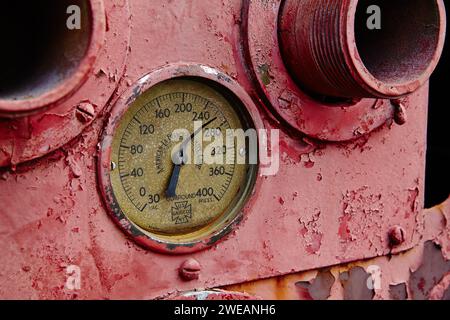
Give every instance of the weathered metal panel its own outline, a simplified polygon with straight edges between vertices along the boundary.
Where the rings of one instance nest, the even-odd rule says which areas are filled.
[[[278,17],[280,1],[200,0],[179,1],[103,0],[106,19],[105,35],[100,53],[84,85],[67,100],[42,113],[16,119],[0,118],[0,266],[0,298],[57,299],[153,299],[193,290],[223,287],[265,298],[405,298],[404,289],[389,290],[389,286],[408,282],[410,266],[420,264],[423,235],[443,229],[441,222],[436,222],[435,229],[423,228],[423,210],[428,84],[399,101],[364,99],[333,107],[310,97],[296,86],[283,69],[275,20],[264,25],[265,18]],[[111,108],[120,95],[144,75],[167,65],[176,63],[208,65],[226,74],[251,96],[266,129],[280,129],[280,169],[275,175],[262,177],[249,202],[250,209],[245,218],[226,240],[206,250],[188,255],[164,255],[142,248],[124,234],[109,217],[100,192],[97,179],[98,143]],[[383,287],[379,290],[358,290],[370,264],[380,265],[383,271]],[[82,284],[74,290],[67,286],[68,279],[79,270]],[[440,297],[448,282],[433,281],[433,294]],[[448,229],[439,238],[448,256]],[[412,297],[415,289],[409,284],[407,296]],[[242,285],[237,284],[268,278],[273,279]],[[386,256],[403,252],[392,260]],[[319,272],[310,270],[330,268]]]
[[[423,238],[417,246],[403,253],[336,266],[325,269],[311,271],[231,286],[224,288],[231,291],[243,292],[264,299],[315,300],[336,300],[340,299],[357,300],[448,300],[450,289],[449,276],[450,268],[448,239],[449,231],[448,219],[450,215],[450,199],[443,204],[425,211],[418,216],[421,226],[418,230]]]

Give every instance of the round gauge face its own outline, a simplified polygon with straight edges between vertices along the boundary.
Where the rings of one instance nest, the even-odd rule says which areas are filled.
[[[208,82],[194,78],[180,78],[166,81],[156,85],[140,95],[128,108],[118,124],[112,140],[111,161],[112,161],[111,184],[115,198],[120,209],[129,220],[144,232],[164,239],[185,241],[195,239],[212,233],[234,219],[240,212],[254,185],[257,168],[257,163],[249,163],[249,138],[243,134],[252,127],[250,118],[239,101]]]

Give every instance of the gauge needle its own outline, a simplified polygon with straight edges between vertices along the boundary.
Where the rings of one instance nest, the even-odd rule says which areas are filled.
[[[214,122],[218,118],[216,117],[202,125],[202,127],[198,129],[187,139],[183,142],[181,146],[179,151],[174,154],[172,160],[175,165],[174,166],[171,177],[168,187],[166,191],[166,195],[168,198],[172,198],[176,197],[176,189],[178,184],[181,168],[187,163],[186,154],[186,148],[191,140],[192,141],[197,135],[199,133],[207,126]]]
[[[175,164],[168,187],[166,191],[166,195],[169,199],[170,198],[176,197],[176,190],[181,170],[181,168],[183,165],[183,156],[182,154],[178,154],[180,162],[179,164]]]

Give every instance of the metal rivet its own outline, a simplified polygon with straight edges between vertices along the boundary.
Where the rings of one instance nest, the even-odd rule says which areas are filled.
[[[76,118],[82,123],[87,123],[92,121],[95,117],[95,110],[94,106],[90,103],[85,102],[78,105],[75,112]]]
[[[403,101],[399,99],[392,99],[391,102],[395,109],[394,112],[394,120],[396,124],[400,125],[404,125],[407,121],[407,117],[405,105]]]
[[[391,247],[398,246],[404,243],[406,239],[405,236],[405,231],[402,227],[398,226],[393,226],[389,231],[389,240]]]
[[[182,279],[186,281],[191,281],[199,279],[201,269],[201,265],[200,264],[197,260],[193,259],[188,259],[182,264],[179,270],[179,274]]]

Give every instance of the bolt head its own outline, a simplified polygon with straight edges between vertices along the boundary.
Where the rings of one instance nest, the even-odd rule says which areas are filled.
[[[390,245],[393,247],[398,246],[403,244],[406,240],[405,230],[401,227],[399,226],[395,226],[391,228],[389,232],[389,237]]]
[[[391,102],[395,108],[394,115],[394,120],[396,124],[401,126],[407,123],[407,114],[405,104],[403,100],[399,99],[392,99]]]
[[[182,264],[179,270],[179,274],[181,278],[185,281],[191,281],[199,279],[201,269],[201,265],[200,264],[197,260],[193,259],[188,259]]]
[[[76,118],[82,123],[86,123],[90,122],[94,119],[95,115],[95,109],[93,105],[91,103],[84,102],[80,104],[79,104],[76,109]]]

